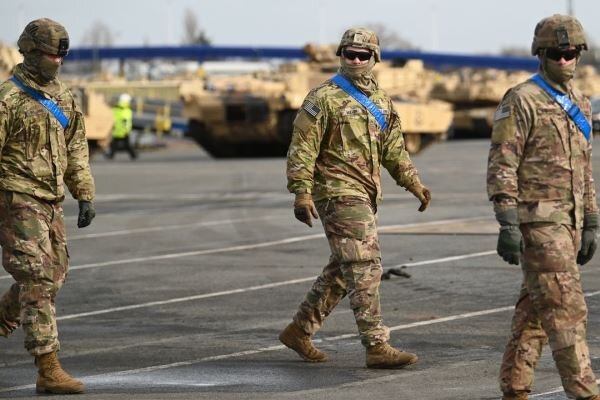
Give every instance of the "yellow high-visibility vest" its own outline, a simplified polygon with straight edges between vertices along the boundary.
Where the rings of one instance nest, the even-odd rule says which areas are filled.
[[[133,123],[133,114],[131,109],[127,107],[120,107],[118,106],[113,108],[113,116],[114,122],[112,134],[113,138],[124,138],[128,136],[132,129]]]

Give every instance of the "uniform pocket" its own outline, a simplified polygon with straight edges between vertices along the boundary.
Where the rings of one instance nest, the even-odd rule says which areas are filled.
[[[365,240],[369,227],[375,228],[375,219],[371,208],[366,199],[347,197],[343,197],[330,200],[324,219],[324,227],[326,232],[353,239]]]
[[[521,226],[524,241],[523,268],[528,271],[547,272],[577,272],[577,267],[575,261],[575,247],[573,234],[567,226],[559,224],[547,223],[533,223],[531,224],[525,224]]]
[[[346,156],[352,155],[357,150],[364,148],[369,148],[368,137],[365,133],[368,131],[368,119],[366,114],[366,110],[361,107],[350,107],[342,110],[339,117],[341,141],[344,154]]]
[[[380,249],[377,234],[376,218],[367,199],[355,198],[337,198],[330,201],[322,218],[324,227],[333,256],[341,262],[364,261],[380,258]]]
[[[27,161],[32,161],[34,158],[38,148],[40,141],[41,129],[38,124],[32,124],[28,129],[25,135],[25,141],[26,157]]]

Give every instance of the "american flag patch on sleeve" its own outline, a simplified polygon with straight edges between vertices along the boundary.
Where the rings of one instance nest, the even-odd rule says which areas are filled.
[[[319,107],[309,100],[305,100],[302,107],[307,113],[316,118],[319,114],[321,110],[320,109]]]
[[[497,109],[494,116],[494,121],[496,121],[509,117],[511,114],[511,110],[509,105],[503,105]]]

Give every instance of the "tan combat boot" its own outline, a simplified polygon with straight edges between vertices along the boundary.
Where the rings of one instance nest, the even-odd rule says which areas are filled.
[[[85,388],[83,383],[75,379],[63,370],[57,357],[56,352],[52,352],[36,357],[35,362],[38,368],[38,377],[36,385],[36,389],[37,393],[68,394],[74,394],[83,393]]]
[[[280,334],[279,339],[284,345],[293,350],[296,351],[301,358],[308,362],[322,362],[327,361],[328,357],[325,353],[317,349],[313,344],[309,336],[303,331],[292,321]]]
[[[367,349],[366,362],[367,368],[378,368],[382,369],[387,368],[401,368],[417,362],[418,358],[416,354],[411,353],[398,350],[392,347],[387,343],[381,343]]]

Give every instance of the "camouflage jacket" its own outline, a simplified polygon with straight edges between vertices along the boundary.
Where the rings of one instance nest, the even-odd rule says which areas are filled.
[[[69,119],[69,125],[65,130],[50,112],[11,81],[6,81],[0,84],[0,190],[19,192],[28,194],[44,200],[57,201],[64,199],[64,182],[76,200],[94,201],[95,187],[89,164],[89,157],[83,116],[75,102],[71,93],[62,82],[56,80],[47,87],[36,84],[19,64],[14,72],[17,79],[53,100]]]
[[[596,195],[592,172],[592,146],[556,101],[534,82],[526,81],[508,91],[496,111],[488,162],[487,189],[489,198],[495,201],[495,208],[518,207],[519,222],[550,222],[581,226],[584,214],[597,213]],[[589,101],[569,83],[566,88],[572,101],[577,104],[590,123],[591,120],[591,106]],[[546,82],[552,83],[545,77]]]
[[[399,116],[393,109],[391,99],[379,88],[369,97],[386,116],[387,128],[382,132],[375,119],[366,109],[335,84],[328,80],[308,93],[294,121],[292,139],[288,152],[287,166],[288,190],[293,193],[312,193],[315,200],[345,196],[369,197],[371,201],[379,203],[382,197],[381,182],[381,164],[385,167],[400,186],[407,187],[420,178],[405,148]]]

